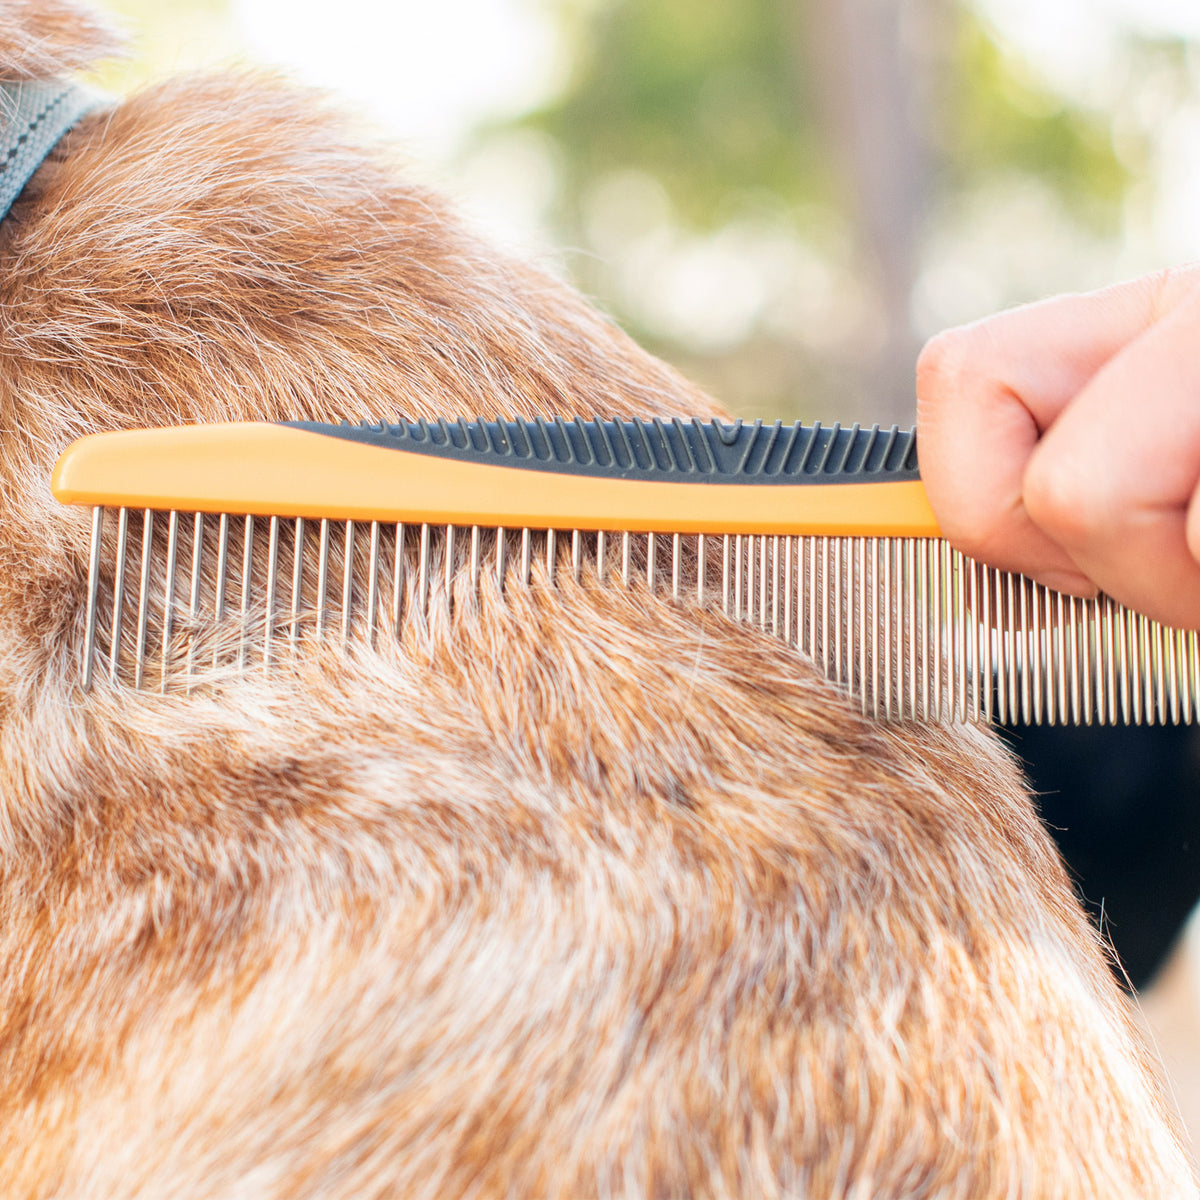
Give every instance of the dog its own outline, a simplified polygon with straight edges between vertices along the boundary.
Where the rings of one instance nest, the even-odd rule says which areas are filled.
[[[89,535],[87,514],[53,502],[47,478],[61,448],[86,432],[199,421],[522,415],[720,415],[714,401],[637,347],[565,285],[499,255],[467,233],[440,198],[405,182],[387,147],[368,146],[325,99],[255,74],[178,78],[86,115],[55,145],[0,227],[0,1196],[17,1198],[198,1197],[1168,1197],[1197,1195],[1157,1068],[1009,756],[986,730],[874,724],[794,650],[690,602],[560,580],[498,590],[374,646],[312,647],[284,670],[199,679],[189,695],[80,684]],[[114,47],[101,21],[67,0],[2,0],[0,79],[64,76]]]

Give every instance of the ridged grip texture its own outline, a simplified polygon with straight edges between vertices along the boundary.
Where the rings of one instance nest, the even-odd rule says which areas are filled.
[[[919,479],[914,430],[834,425],[771,424],[670,419],[611,421],[560,418],[556,419],[480,421],[448,420],[355,425],[285,422],[292,427],[357,442],[444,458],[551,472],[650,481],[780,485],[908,481]]]

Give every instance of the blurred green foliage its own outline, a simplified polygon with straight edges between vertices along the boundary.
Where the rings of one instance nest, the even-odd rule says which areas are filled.
[[[1008,55],[967,7],[959,10],[955,52],[945,61],[943,86],[946,98],[935,116],[933,133],[941,148],[938,166],[945,187],[967,187],[984,172],[1016,172],[1031,175],[1050,185],[1079,220],[1098,232],[1111,233],[1118,227],[1131,174],[1114,149],[1109,114],[1070,104],[1030,74],[1024,64]]]
[[[573,69],[567,91],[550,106],[529,116],[525,123],[552,135],[559,144],[565,169],[563,201],[569,207],[596,177],[616,168],[641,168],[665,184],[679,214],[699,228],[719,223],[731,189],[765,188],[791,199],[814,198],[829,188],[818,132],[797,100],[798,76],[791,6],[778,0],[643,0],[605,5],[585,16],[571,0],[560,0],[560,19],[572,31]]]
[[[834,202],[837,193],[824,134],[813,114],[803,21],[797,19],[797,0],[617,0],[599,5],[581,0],[548,0],[570,35],[573,64],[567,87],[554,102],[520,122],[553,136],[560,150],[564,183],[559,214],[568,236],[575,235],[579,198],[597,177],[620,168],[644,169],[665,185],[680,218],[697,228],[714,228],[726,217],[731,193],[764,188],[792,203]],[[1110,225],[1118,214],[1129,176],[1112,147],[1106,115],[1073,106],[1052,92],[993,39],[973,9],[962,3],[948,6],[954,32],[932,62],[930,134],[938,153],[935,169],[945,186],[959,186],[985,171],[1003,170],[1037,174],[1095,221]]]

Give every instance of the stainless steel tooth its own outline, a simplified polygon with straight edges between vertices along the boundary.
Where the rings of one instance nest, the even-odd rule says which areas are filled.
[[[886,538],[883,542],[883,562],[884,670],[885,716],[890,720],[893,715],[893,687],[894,683],[893,668],[894,651],[893,562],[893,541]]]
[[[1019,712],[1018,701],[1018,645],[1016,621],[1016,590],[1019,580],[1010,572],[1005,572],[1005,638],[1007,646],[1007,686],[1008,702],[1007,721],[1013,722],[1017,721]]]
[[[1029,624],[1030,597],[1031,583],[1025,576],[1019,576],[1019,587],[1020,615],[1019,630],[1020,652],[1020,703],[1021,721],[1026,724],[1030,724],[1032,717],[1031,688],[1032,667],[1030,655],[1031,635]]]
[[[331,533],[330,523],[328,519],[321,519],[319,529],[317,589],[316,600],[316,633],[318,638],[323,637],[326,623],[328,603],[329,564]]]
[[[194,670],[196,642],[199,634],[198,628],[202,574],[202,563],[204,532],[204,515],[197,511],[193,515],[192,548],[188,604],[189,629],[185,668],[187,691],[191,691]]]
[[[969,611],[967,615],[968,625],[968,654],[971,665],[971,695],[969,703],[969,719],[976,722],[980,720],[984,711],[983,646],[984,633],[980,617],[983,601],[979,563],[967,558],[969,569]]]
[[[1067,599],[1067,627],[1066,636],[1069,665],[1070,719],[1072,724],[1079,725],[1081,718],[1080,682],[1080,667],[1079,630],[1077,610],[1077,598],[1072,596]]]
[[[818,588],[821,600],[820,611],[821,627],[820,650],[823,673],[826,677],[830,677],[830,651],[831,647],[830,626],[830,577],[829,538],[822,536],[820,540],[820,581]]]
[[[765,632],[768,623],[769,583],[768,567],[769,563],[769,539],[765,536],[758,537],[758,574],[756,583],[758,598],[758,606],[759,628]]]
[[[264,667],[269,667],[271,662],[271,649],[274,623],[278,568],[279,534],[279,516],[271,516],[269,521],[268,540],[268,562],[264,604],[264,625],[263,658]]]
[[[856,663],[857,647],[855,634],[857,629],[856,596],[857,583],[856,554],[859,538],[847,538],[844,553],[845,655],[845,679],[852,693],[857,695],[860,689],[860,677],[856,675]]]
[[[907,718],[915,721],[918,715],[917,700],[918,674],[917,666],[918,648],[918,631],[920,616],[917,605],[918,591],[916,579],[917,564],[915,538],[906,538],[903,547],[907,620],[901,619],[902,645],[906,647],[906,664]]]
[[[1158,623],[1146,617],[1145,625],[1144,662],[1146,670],[1146,706],[1148,723],[1153,724],[1161,723],[1163,718],[1161,670],[1162,666],[1158,640]]]
[[[177,560],[179,515],[177,510],[171,509],[168,514],[167,554],[164,575],[159,693],[166,694],[169,672]]]
[[[631,585],[631,534],[625,530],[622,534],[622,564],[621,569],[623,586],[627,588]]]
[[[341,605],[341,630],[343,645],[349,642],[352,623],[354,550],[355,538],[355,522],[346,520],[344,531],[343,548],[343,571]]]
[[[945,620],[946,609],[943,564],[945,542],[933,541],[930,548],[931,553],[934,639],[933,646],[933,683],[936,699],[935,707],[936,721],[944,721],[946,710],[942,700],[947,689],[943,681],[944,670],[943,649],[949,645]]]
[[[743,588],[744,554],[743,535],[738,534],[734,539],[734,608],[733,612],[736,619],[743,619]]]
[[[1128,612],[1127,616],[1130,627],[1130,641],[1132,650],[1131,663],[1131,689],[1134,701],[1134,723],[1140,725],[1144,723],[1143,703],[1145,676],[1145,661],[1143,657],[1144,633],[1144,621],[1136,614]]]
[[[682,555],[681,536],[678,532],[672,535],[672,561],[671,573],[672,581],[672,598],[678,603],[681,593],[681,561]]]
[[[918,607],[920,614],[920,720],[929,721],[929,677],[930,631],[932,620],[930,611],[932,594],[932,586],[930,548],[932,544],[927,537],[917,542],[918,552],[918,567],[917,578],[919,589]]]
[[[955,574],[954,555],[947,543],[945,548],[943,564],[943,584],[945,591],[946,647],[947,674],[946,705],[947,719],[952,721],[958,719],[959,689],[963,665],[960,656],[960,627],[956,620],[956,606],[958,593]]]
[[[648,592],[654,593],[656,585],[656,560],[657,542],[656,535],[651,532],[646,534],[647,552],[646,580]]]
[[[844,683],[846,676],[843,664],[843,574],[844,570],[843,555],[843,539],[838,537],[834,544],[833,584],[834,592],[833,604],[834,614],[834,653],[835,675],[837,683]]]
[[[454,601],[453,592],[453,583],[455,568],[456,527],[452,525],[446,525],[443,541],[444,553],[443,575],[444,595],[444,604],[447,611],[452,611]]]
[[[1068,720],[1067,699],[1068,671],[1066,645],[1064,595],[1060,592],[1054,593],[1055,609],[1053,618],[1054,638],[1054,664],[1052,668],[1056,682],[1057,700],[1057,719],[1059,724],[1066,724]]]
[[[817,661],[819,650],[819,616],[821,597],[818,569],[818,559],[819,537],[807,537],[806,613],[806,622],[808,634],[808,653],[813,662]]]
[[[470,589],[473,596],[478,593],[480,585],[482,565],[481,554],[481,527],[475,524],[471,529],[470,562]],[[579,531],[575,530],[573,538],[575,564],[574,571],[576,582],[580,577],[579,550]]]
[[[119,668],[124,605],[129,509],[122,506],[118,512],[117,540],[114,558],[114,588],[112,618],[110,636],[109,676],[112,681],[116,682]]]
[[[1168,705],[1166,693],[1165,644],[1165,632],[1161,622],[1150,622],[1153,642],[1154,677],[1157,720],[1161,725],[1167,722]]]
[[[1040,584],[1032,584],[1031,609],[1032,627],[1029,641],[1032,670],[1033,712],[1033,720],[1036,725],[1041,725],[1043,721],[1043,698],[1042,657],[1043,653],[1042,632],[1042,608],[1043,590]]]
[[[781,543],[781,537],[776,535],[772,537],[771,554],[771,606],[772,616],[771,621],[772,635],[778,637],[780,634],[780,583],[781,565],[780,561]]]
[[[1168,680],[1168,691],[1172,698],[1171,702],[1172,724],[1179,724],[1183,719],[1184,702],[1182,684],[1184,676],[1185,631],[1172,628],[1168,638],[1168,648],[1170,656],[1170,676]]]
[[[580,530],[576,529],[572,531],[572,572],[573,578],[576,583],[581,582],[582,562],[582,536]]]
[[[731,598],[730,583],[731,574],[730,570],[731,536],[727,534],[722,536],[722,611],[726,616],[730,616],[730,602]]]
[[[392,616],[393,637],[399,637],[403,612],[405,577],[405,525],[401,521],[395,524],[394,538]],[[503,543],[503,530],[497,530],[498,552]],[[497,585],[501,583],[502,567],[498,560],[498,572]]]
[[[791,645],[792,640],[793,582],[795,537],[787,536],[784,540],[784,549],[783,610],[784,614],[783,625],[783,639],[786,644]]]
[[[378,521],[372,521],[370,525],[368,565],[366,627],[367,639],[370,644],[374,643],[378,610],[381,529]]]
[[[918,615],[916,609],[915,564],[912,557],[912,539],[901,539],[896,542],[896,550],[894,567],[897,591],[897,598],[894,618],[896,633],[896,699],[897,713],[900,720],[916,720],[916,644]]]
[[[871,710],[873,718],[878,719],[880,714],[879,675],[880,643],[879,583],[880,569],[880,542],[878,538],[871,538],[869,559],[870,583],[868,591],[871,608],[870,633],[871,639],[870,659],[871,669]]]
[[[955,680],[956,684],[953,705],[959,721],[966,722],[967,715],[968,672],[966,630],[966,607],[964,591],[963,555],[955,549],[952,558],[949,583],[952,590],[953,608],[954,648],[953,656]]]
[[[852,596],[851,602],[855,613],[854,618],[859,659],[857,688],[860,696],[861,710],[865,715],[867,711],[868,695],[868,663],[869,649],[867,617],[868,607],[868,580],[866,567],[867,555],[867,538],[858,537],[856,541],[856,563],[855,580],[857,596],[857,603]]]
[[[422,523],[420,528],[418,560],[418,579],[417,620],[424,622],[428,619],[430,591],[430,524]],[[524,567],[528,568],[527,554]]]
[[[705,599],[707,568],[707,556],[706,535],[702,533],[697,536],[697,605],[703,607]]]
[[[496,531],[496,582],[498,591],[503,592],[506,572],[506,565],[507,532],[504,527],[499,527]]]
[[[1174,629],[1174,653],[1178,711],[1180,723],[1191,724],[1191,700],[1188,679],[1188,631],[1184,629]]]
[[[933,543],[932,539],[918,539],[918,576],[920,623],[919,637],[920,671],[919,689],[921,720],[928,721],[934,716],[935,704],[932,693],[934,676],[933,665],[934,644],[938,635],[934,614]]]
[[[1200,715],[1200,643],[1200,638],[1194,629],[1189,629],[1187,636],[1187,654],[1185,675],[1187,681],[1184,693],[1187,697],[1187,714],[1183,719],[1191,722],[1194,715]]]
[[[1044,690],[1043,701],[1043,712],[1046,723],[1052,726],[1057,724],[1058,711],[1057,690],[1061,675],[1055,670],[1055,643],[1056,627],[1053,614],[1054,594],[1047,586],[1039,589],[1039,613],[1038,617],[1042,644],[1041,679]]]
[[[979,638],[983,653],[980,673],[983,692],[983,717],[986,722],[991,723],[994,715],[994,695],[993,624],[991,572],[980,564],[973,569],[981,581],[981,590],[982,612],[976,615],[979,631]]]
[[[549,585],[553,586],[555,579],[555,575],[557,551],[557,531],[549,528],[546,532],[545,551],[546,572]]]
[[[244,519],[243,558],[241,581],[240,608],[241,624],[238,645],[238,667],[244,670],[247,661],[248,641],[247,634],[249,626],[253,570],[254,516],[247,515]]]
[[[597,532],[597,563],[596,567],[598,579],[603,583],[605,576],[605,567],[606,533],[603,529]]]
[[[1143,642],[1144,711],[1147,724],[1153,725],[1158,723],[1160,715],[1158,677],[1158,665],[1156,650],[1155,623],[1147,618],[1142,630]]]
[[[988,629],[988,642],[991,652],[988,664],[988,693],[994,697],[996,720],[1001,721],[1008,720],[1008,663],[1007,644],[1004,640],[1004,573],[993,568],[988,573],[988,593],[991,597],[991,623]]]
[[[1094,705],[1094,676],[1092,654],[1092,640],[1096,624],[1093,620],[1095,600],[1079,600],[1079,606],[1081,615],[1082,653],[1082,663],[1081,667],[1082,681],[1081,691],[1084,704],[1084,725],[1091,725]],[[1072,622],[1074,622],[1075,599],[1072,595]]]
[[[1116,666],[1114,640],[1114,605],[1112,599],[1106,595],[1103,599],[1103,631],[1105,723],[1115,724],[1117,720]]]
[[[303,585],[303,573],[305,538],[305,519],[296,517],[294,525],[293,556],[291,586],[289,639],[293,652],[298,642]]]
[[[1154,671],[1153,636],[1152,621],[1139,613],[1138,618],[1138,629],[1141,652],[1141,669],[1138,676],[1143,680],[1144,692],[1144,716],[1147,724],[1155,724],[1157,715],[1156,696],[1157,691]]]
[[[101,543],[104,517],[103,506],[93,506],[92,514],[85,619],[85,629],[81,686],[85,691],[91,688],[96,640],[96,628],[99,592]]]
[[[811,607],[809,599],[809,582],[808,567],[810,538],[797,538],[796,543],[796,648],[803,651],[808,644],[805,639],[809,626],[809,608]],[[808,656],[812,656],[810,648]]]
[[[135,670],[135,687],[140,689],[143,685],[145,669],[147,626],[148,618],[154,511],[146,509],[143,515],[143,522],[136,645]]]
[[[1170,720],[1173,725],[1178,725],[1180,718],[1180,696],[1178,682],[1178,648],[1176,632],[1173,628],[1165,632],[1166,677],[1166,695],[1170,716]]]
[[[1117,636],[1117,651],[1116,662],[1120,688],[1121,721],[1126,724],[1130,723],[1133,706],[1129,675],[1131,666],[1130,654],[1129,622],[1123,606],[1114,606],[1114,620]]]
[[[223,513],[219,516],[216,578],[214,584],[214,615],[218,626],[225,620],[229,535],[230,523],[228,514]],[[213,667],[219,666],[221,657],[221,641],[218,635],[214,638]]]
[[[755,619],[755,602],[754,585],[756,577],[755,564],[755,553],[756,537],[748,536],[743,539],[742,547],[744,555],[743,570],[744,600],[742,612],[742,619],[752,623]]]

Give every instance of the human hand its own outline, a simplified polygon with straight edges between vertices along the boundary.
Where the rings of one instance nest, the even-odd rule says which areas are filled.
[[[961,550],[994,566],[1023,573],[1058,590],[1086,596],[1100,589],[1137,610],[1171,625],[1200,629],[1200,265],[1166,271],[1089,294],[1060,296],[940,334],[926,345],[917,364],[918,430],[922,478],[942,531]]]

